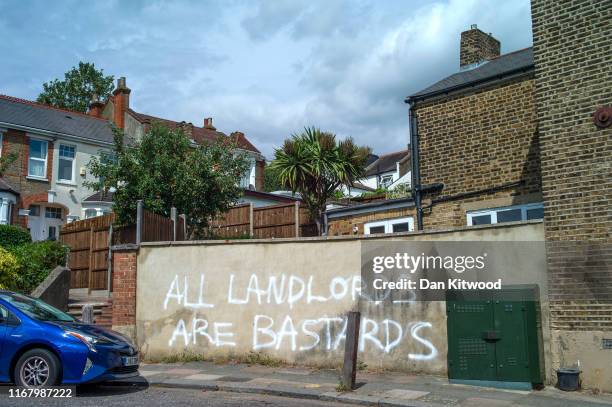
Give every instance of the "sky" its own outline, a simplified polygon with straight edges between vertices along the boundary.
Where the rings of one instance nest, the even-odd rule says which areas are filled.
[[[502,54],[532,45],[530,0],[326,0],[114,1],[0,1],[0,93],[33,100],[42,90],[42,83],[58,78],[80,61],[93,62],[108,75],[125,76],[131,90],[130,105],[135,111],[202,126],[204,117],[212,117],[214,125],[223,132],[242,131],[269,160],[286,139],[309,125],[335,133],[339,138],[352,137],[358,144],[370,146],[377,155],[407,148],[409,132],[405,97],[459,70],[459,34],[474,24],[501,41]]]

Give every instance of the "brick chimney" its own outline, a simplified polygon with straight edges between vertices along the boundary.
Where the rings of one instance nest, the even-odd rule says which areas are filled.
[[[113,121],[117,127],[123,129],[125,125],[125,116],[126,112],[129,107],[129,96],[131,91],[126,85],[126,77],[120,77],[117,81],[117,86],[113,93],[114,98],[114,102]]]
[[[460,66],[461,68],[487,60],[490,60],[500,55],[500,42],[491,35],[484,32],[477,28],[477,24],[472,24],[470,29],[461,33],[460,52]]]
[[[188,123],[184,121],[183,121],[179,123],[177,127],[189,138],[193,138],[193,127],[194,127],[192,123]]]
[[[104,107],[104,103],[100,101],[98,95],[94,94],[89,104],[89,107],[88,114],[94,117],[100,118],[102,114],[102,111]]]
[[[205,118],[204,121],[204,126],[202,126],[206,129],[213,130],[213,131],[217,129],[213,126],[212,119],[213,118]]]

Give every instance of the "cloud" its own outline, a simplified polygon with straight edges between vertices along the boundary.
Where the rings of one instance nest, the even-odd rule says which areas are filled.
[[[315,125],[343,136],[349,136],[381,153],[404,148],[408,141],[408,124],[405,97],[458,70],[459,34],[474,23],[500,40],[503,53],[531,45],[530,0],[503,2],[492,0],[454,0],[402,1],[346,0],[280,1],[216,1],[146,2],[56,2],[51,7],[42,2],[0,3],[0,37],[11,39],[0,43],[3,63],[0,67],[0,92],[35,99],[43,82],[58,77],[81,59],[94,62],[108,74],[127,77],[132,93],[130,101],[136,111],[201,124],[204,117],[213,116],[216,127],[225,132],[242,130],[269,159],[283,139],[309,125]]]

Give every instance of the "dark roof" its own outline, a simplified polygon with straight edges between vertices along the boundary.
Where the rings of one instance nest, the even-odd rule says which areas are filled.
[[[401,151],[395,152],[379,156],[380,157],[366,168],[366,177],[367,177],[391,171],[395,171],[397,162],[402,160],[410,156],[410,150],[403,150]]]
[[[102,142],[109,143],[113,143],[113,135],[110,124],[107,120],[93,117],[83,113],[57,108],[42,104],[22,99],[4,95],[0,95],[0,122],[22,126],[80,137]]]
[[[4,179],[0,178],[0,191],[7,191],[14,194],[15,195],[19,195],[19,192],[17,191],[9,184]]]
[[[191,135],[195,142],[199,144],[210,142],[215,142],[220,139],[228,137],[225,133],[215,130],[203,127],[193,126]],[[136,112],[131,109],[128,110],[131,115],[142,123],[152,123],[157,122],[162,124],[171,129],[175,129],[181,126],[183,123],[157,117]],[[247,139],[243,133],[239,132],[235,132],[230,134],[229,138],[240,148],[253,152],[260,153],[260,151]]]
[[[83,200],[85,202],[109,202],[109,203],[113,202],[113,197],[114,193],[109,191],[99,191],[95,193],[88,197]]]
[[[424,98],[449,91],[458,89],[478,83],[497,79],[503,76],[523,70],[527,70],[534,67],[533,50],[531,47],[502,55],[474,68],[457,72],[410,96],[407,100]]]

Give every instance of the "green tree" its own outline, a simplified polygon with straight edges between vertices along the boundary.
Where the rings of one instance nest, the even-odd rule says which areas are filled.
[[[357,147],[351,138],[338,142],[335,135],[312,127],[306,129],[300,134],[295,134],[289,139],[285,140],[283,147],[275,151],[275,157],[270,166],[271,170],[278,171],[279,177],[283,185],[295,192],[299,192],[310,214],[316,223],[320,235],[322,231],[322,220],[327,200],[333,197],[337,189],[342,185],[349,185],[364,176],[366,160],[372,149],[365,147]]]
[[[95,190],[116,189],[113,198],[113,209],[122,224],[134,223],[135,219],[137,200],[142,199],[147,210],[166,216],[170,216],[170,208],[174,206],[179,213],[186,214],[189,224],[191,237],[202,237],[206,232],[209,220],[219,213],[225,212],[241,195],[239,181],[248,169],[248,161],[244,156],[235,153],[235,146],[226,138],[214,144],[202,145],[193,145],[181,130],[171,130],[157,122],[140,140],[126,140],[122,131],[114,129],[114,154],[92,159],[88,165],[92,175],[99,178],[100,182],[86,182],[87,186]]]
[[[86,112],[93,96],[96,95],[104,100],[109,96],[113,88],[113,76],[105,76],[102,69],[96,70],[94,63],[89,63],[79,62],[78,67],[74,67],[69,71],[65,73],[65,77],[63,81],[57,79],[43,84],[43,91],[38,97],[36,101],[53,106],[82,112]]]
[[[285,188],[279,177],[279,171],[269,166],[265,168],[264,175],[264,191],[269,192],[281,190]]]

